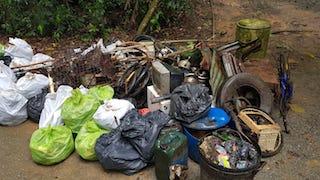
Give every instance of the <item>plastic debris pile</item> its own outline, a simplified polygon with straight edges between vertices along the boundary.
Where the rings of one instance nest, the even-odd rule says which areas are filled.
[[[258,163],[258,153],[254,146],[247,142],[242,140],[238,137],[230,135],[221,134],[218,134],[205,137],[200,145],[200,151],[210,163],[213,163],[228,169],[246,169],[252,167]]]

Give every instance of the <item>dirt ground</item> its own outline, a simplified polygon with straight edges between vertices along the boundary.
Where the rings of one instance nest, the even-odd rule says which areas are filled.
[[[316,1],[284,1],[266,0],[245,2],[238,0],[215,0],[216,33],[225,35],[216,37],[222,42],[231,42],[234,38],[235,24],[240,18],[257,17],[264,18],[271,21],[273,31],[284,30],[304,30],[308,32],[290,33],[283,33],[272,35],[270,41],[269,55],[270,60],[276,46],[283,45],[291,49],[290,59],[295,92],[288,118],[291,134],[284,134],[284,147],[278,155],[264,160],[268,163],[256,176],[255,179],[288,179],[292,180],[299,179],[320,179],[320,133],[319,129],[320,125],[320,106],[319,102],[320,82],[320,34],[319,30],[320,24],[320,3]],[[98,162],[88,162],[83,160],[75,153],[62,163],[54,166],[42,166],[33,164],[28,146],[31,135],[37,128],[37,124],[28,121],[16,127],[0,127],[0,175],[1,179],[107,179],[144,180],[155,179],[154,168],[150,167],[132,176],[126,176],[116,172],[104,171]],[[210,38],[212,26],[210,2],[201,0],[194,4],[194,11],[181,23],[181,27],[176,27],[170,30],[164,29],[156,37],[160,39],[199,38]],[[79,43],[76,39],[68,38],[64,41],[56,43],[49,39],[27,39],[38,52],[44,52],[56,57],[63,56],[63,49],[79,47]],[[199,179],[199,166],[190,160],[189,162],[188,179]],[[124,32],[111,34],[124,39],[129,39],[131,35]],[[0,42],[5,43],[7,37],[1,36]],[[81,42],[81,46],[87,45]]]

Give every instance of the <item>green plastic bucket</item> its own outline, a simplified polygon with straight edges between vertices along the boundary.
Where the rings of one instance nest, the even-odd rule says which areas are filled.
[[[258,39],[260,39],[261,43],[261,48],[259,51],[252,53],[247,57],[250,58],[263,58],[266,56],[268,45],[268,43],[271,31],[271,27],[270,22],[266,20],[256,19],[243,19],[239,21],[238,21],[237,25],[236,36],[236,40],[242,43],[242,44],[246,44]],[[242,54],[242,50],[240,48],[237,53],[241,55]]]

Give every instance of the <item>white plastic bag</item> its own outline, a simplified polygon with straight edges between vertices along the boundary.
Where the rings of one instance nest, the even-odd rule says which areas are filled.
[[[15,91],[9,90],[5,90],[7,91],[0,90],[0,124],[2,125],[6,125],[11,126],[20,124],[25,121],[27,120],[27,102],[28,100],[23,96]]]
[[[116,47],[122,44],[123,43],[119,40],[118,40],[115,42],[106,46],[104,46],[103,39],[99,39],[99,41],[95,44],[92,45],[88,48],[84,50],[81,54],[82,56],[86,56],[89,53],[97,48],[99,48],[102,53],[104,54],[108,54],[112,52],[116,49]],[[78,50],[77,52],[79,52]]]
[[[46,96],[46,100],[44,105],[44,109],[42,110],[39,122],[39,128],[54,126],[63,125],[62,117],[61,116],[61,108],[65,100],[71,96],[71,91],[72,93],[73,88],[69,86],[61,85],[58,89],[56,93],[50,93]]]
[[[13,58],[9,66],[11,67],[9,68],[13,68],[21,66],[29,65],[31,62],[30,60],[24,58],[14,57]]]
[[[4,62],[0,61],[0,90],[16,90],[16,85],[15,83],[16,79],[15,75],[11,69],[4,64],[2,63]]]
[[[108,100],[102,105],[101,105],[93,116],[94,121],[102,128],[107,129],[112,128],[110,129],[114,129],[117,128],[120,124],[120,119],[125,116],[126,113],[130,110],[135,108],[133,104],[126,100],[116,99],[110,99],[112,100]]]
[[[11,68],[14,67],[25,65],[29,65],[32,60],[33,54],[33,50],[31,46],[25,41],[21,39],[17,38],[9,38],[9,47],[5,49],[5,55],[11,56],[12,58],[10,65]]]
[[[10,90],[17,91],[16,86],[16,85],[10,78],[6,77],[0,77],[0,90],[5,90],[3,91]]]
[[[15,75],[13,71],[9,67],[5,65],[3,61],[0,61],[0,77],[7,77],[14,82],[18,81],[17,80]]]
[[[82,85],[80,85],[79,88],[80,92],[84,95],[86,95],[88,93],[89,89]]]
[[[19,38],[9,38],[9,47],[5,49],[5,55],[8,55],[12,57],[24,58],[25,59],[31,61],[34,54],[33,55],[33,50],[32,48],[26,41]]]
[[[24,96],[28,99],[37,95],[41,93],[43,88],[47,87],[49,84],[49,78],[41,74],[26,73],[26,75],[21,78],[17,81],[16,85],[18,92]]]
[[[35,54],[32,58],[32,60],[31,64],[40,63],[45,61],[49,61],[54,59],[53,58],[47,55],[40,53]]]

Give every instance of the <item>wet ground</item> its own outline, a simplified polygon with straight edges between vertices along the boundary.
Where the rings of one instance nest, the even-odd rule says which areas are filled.
[[[269,56],[272,60],[273,49],[280,44],[292,49],[290,59],[295,90],[295,94],[292,103],[292,109],[288,115],[289,126],[291,133],[284,135],[284,146],[281,152],[276,156],[266,159],[267,165],[257,174],[255,179],[288,179],[292,180],[299,179],[320,179],[320,120],[320,100],[319,96],[320,88],[320,37],[319,33],[320,21],[320,5],[315,1],[259,1],[259,3],[243,3],[239,0],[232,0],[225,2],[216,0],[216,26],[217,32],[223,32],[224,36],[219,38],[225,41],[232,41],[234,37],[234,25],[237,20],[247,17],[260,17],[268,19],[272,22],[273,31],[278,30],[305,30],[309,32],[295,33],[283,33],[272,36],[270,40]],[[54,166],[40,166],[32,162],[28,146],[32,132],[37,129],[37,124],[28,121],[16,127],[0,127],[0,175],[1,179],[107,179],[144,180],[155,179],[154,168],[150,167],[141,172],[129,177],[119,173],[104,171],[98,162],[88,162],[83,160],[75,153],[62,163]],[[176,34],[170,33],[160,38],[190,38],[195,36],[202,37],[210,37],[211,25],[210,2],[199,1],[200,3],[195,6],[196,11],[192,12],[201,20],[193,22],[192,29],[185,26],[178,28],[182,32]],[[59,48],[63,49],[62,42],[54,43],[49,40],[44,42],[30,39],[32,45],[39,51],[45,51],[54,55],[59,53]],[[189,160],[188,179],[199,179],[199,166]],[[76,43],[69,42],[70,47],[77,47]],[[4,38],[0,38],[0,42],[5,42]]]

